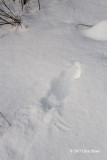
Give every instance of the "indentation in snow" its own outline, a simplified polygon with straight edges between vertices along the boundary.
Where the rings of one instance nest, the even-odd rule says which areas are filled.
[[[51,92],[55,95],[58,100],[62,100],[65,99],[69,94],[71,84],[72,86],[72,81],[77,79],[80,78],[81,74],[81,69],[80,64],[79,62],[75,62],[75,63],[71,68],[66,71],[62,72],[59,77],[54,79],[51,84]]]
[[[58,106],[59,104],[59,103],[64,101],[66,97],[68,97],[70,93],[71,87],[73,85],[73,81],[79,78],[80,78],[81,74],[81,66],[79,62],[75,62],[73,66],[67,70],[62,72],[61,73],[59,77],[52,80],[51,85],[51,87],[46,97],[44,98],[42,98],[41,102],[43,106],[44,111],[45,110],[53,108],[53,106]]]
[[[96,40],[100,40],[105,41],[107,40],[107,20],[104,20],[99,23],[88,29],[84,31],[83,32],[84,36],[85,36],[92,39]]]

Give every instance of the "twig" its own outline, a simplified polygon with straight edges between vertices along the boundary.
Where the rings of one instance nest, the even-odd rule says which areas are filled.
[[[21,25],[21,17],[16,16],[11,10],[5,2],[5,0],[1,0],[0,9],[0,25],[11,24],[9,25],[15,26],[16,24]]]
[[[11,125],[9,122],[1,112],[0,113],[0,114],[6,121],[9,125],[10,127]]]
[[[40,0],[38,0],[39,11],[41,9],[40,6]]]
[[[80,26],[88,27],[92,27],[93,25],[82,24],[78,24],[77,27]]]

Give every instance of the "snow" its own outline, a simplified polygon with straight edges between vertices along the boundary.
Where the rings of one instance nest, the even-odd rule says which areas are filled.
[[[10,127],[3,117],[0,117],[0,144],[0,160],[69,160],[73,159],[86,160],[103,160],[107,159],[106,151],[107,149],[107,127],[106,123],[107,117],[107,67],[107,49],[106,28],[107,4],[106,0],[94,0],[90,2],[90,0],[64,0],[41,0],[41,9],[39,12],[37,2],[31,4],[31,9],[22,17],[23,25],[28,25],[28,27],[17,28],[5,27],[0,28],[0,34],[2,38],[0,38],[0,111],[12,125]],[[100,153],[83,153],[79,150],[100,150]],[[92,25],[92,28],[81,26],[81,30],[77,25],[82,24]],[[78,153],[70,152],[78,149]]]
[[[101,41],[107,41],[107,20],[103,20],[105,21],[102,21],[89,29],[88,29],[84,31],[83,32],[86,37],[96,40],[101,40],[99,41],[103,40]]]

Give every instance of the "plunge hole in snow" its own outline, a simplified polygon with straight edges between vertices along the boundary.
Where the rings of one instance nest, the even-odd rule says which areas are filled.
[[[49,110],[53,108],[55,106],[60,105],[57,103],[60,103],[64,101],[67,97],[69,97],[71,89],[72,84],[73,86],[73,81],[79,79],[81,75],[81,66],[79,62],[75,62],[73,66],[67,70],[62,72],[61,73],[59,77],[52,80],[50,89],[46,97],[42,98],[41,102],[44,108],[44,109]]]

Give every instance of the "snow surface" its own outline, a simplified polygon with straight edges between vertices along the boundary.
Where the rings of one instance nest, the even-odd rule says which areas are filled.
[[[0,34],[2,38],[0,40],[0,111],[11,124],[11,128],[2,116],[0,118],[0,160],[77,160],[107,160],[106,150],[107,151],[107,92],[107,41],[101,41],[106,40],[106,21],[102,21],[107,19],[107,0],[80,0],[53,0],[41,0],[41,10],[38,11],[37,3],[32,5],[32,9],[23,16],[23,24],[29,25],[27,29],[19,28],[10,28],[4,27],[0,28]],[[93,27],[87,30],[88,36],[85,37],[78,26],[80,24],[94,25]],[[100,153],[81,153],[80,149],[95,150],[100,150]],[[79,150],[79,153],[72,153],[75,149]],[[82,27],[82,31],[86,31],[86,28]],[[101,31],[99,35],[99,30]],[[95,41],[99,39],[100,41]]]

